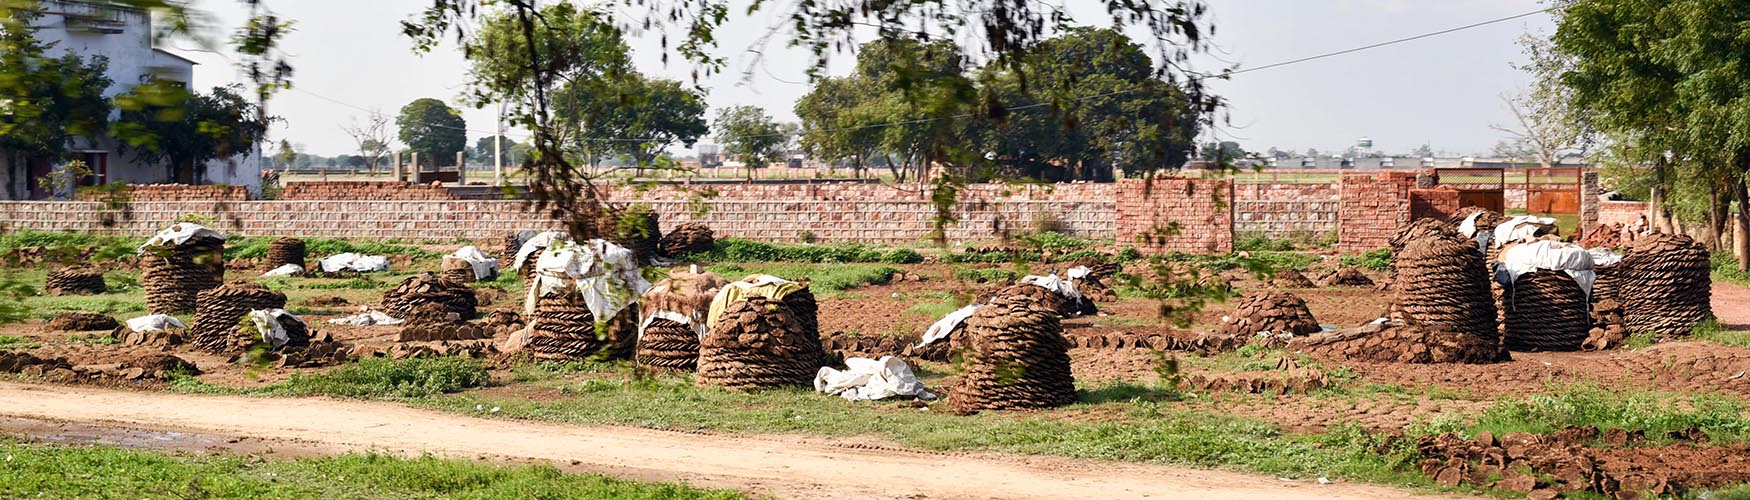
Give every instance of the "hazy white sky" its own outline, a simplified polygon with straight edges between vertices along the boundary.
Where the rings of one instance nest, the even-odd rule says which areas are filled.
[[[1406,152],[1423,143],[1449,153],[1485,153],[1504,135],[1489,126],[1513,120],[1500,97],[1526,84],[1524,75],[1510,66],[1524,57],[1515,40],[1525,31],[1548,33],[1554,29],[1548,14],[1540,15],[1357,53],[1239,75],[1211,87],[1230,102],[1229,123],[1214,137],[1238,141],[1250,149],[1341,150],[1365,135],[1387,152]],[[452,45],[420,57],[400,31],[399,22],[431,2],[424,0],[299,0],[268,2],[278,13],[299,23],[284,45],[295,68],[294,87],[270,102],[270,113],[284,118],[271,139],[287,138],[307,152],[328,155],[357,152],[340,127],[373,108],[391,116],[413,98],[434,97],[458,106],[467,64]],[[1247,0],[1212,2],[1216,52],[1198,63],[1198,69],[1259,66],[1534,11],[1548,6],[1533,0]],[[791,107],[808,89],[804,72],[813,59],[804,50],[784,48],[781,40],[766,47],[754,47],[756,39],[779,21],[774,15],[750,19],[732,10],[736,16],[722,33],[719,53],[729,58],[727,70],[702,82],[712,108],[749,103],[763,107],[781,120],[795,120]],[[637,66],[646,73],[691,82],[694,68],[675,54],[665,66],[656,34],[640,34],[631,41]],[[198,51],[195,43],[180,41],[167,48],[198,61],[196,87],[205,88],[241,80],[238,70],[222,55]],[[215,14],[220,26],[235,26],[244,14],[235,0],[197,0],[197,5]],[[491,110],[465,109],[470,139],[490,135],[494,127]],[[1095,22],[1103,17],[1103,1],[1068,0],[1071,12]],[[833,70],[843,73],[855,60],[848,52],[834,60]],[[748,49],[766,49],[765,64],[753,65]]]

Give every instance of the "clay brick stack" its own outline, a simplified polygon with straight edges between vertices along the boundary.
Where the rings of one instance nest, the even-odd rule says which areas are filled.
[[[772,300],[762,296],[751,296],[727,306],[717,323],[701,341],[696,380],[701,385],[718,386],[736,390],[744,390],[809,385],[827,358],[820,342],[812,296],[802,300]],[[789,299],[801,291],[785,297]]]
[[[1621,274],[1616,292],[1625,310],[1624,319],[1628,330],[1651,332],[1661,336],[1687,336],[1696,324],[1712,316],[1711,303],[1711,283],[1709,253],[1703,245],[1684,235],[1654,234],[1639,238],[1630,243],[1622,261],[1616,266]]]
[[[726,280],[716,274],[675,271],[644,294],[640,302],[644,317],[648,317],[660,310],[681,315],[701,325],[719,288],[727,284]],[[692,325],[661,317],[650,318],[637,341],[636,363],[643,366],[679,371],[692,371],[696,369],[700,350],[700,336]]]
[[[696,222],[682,223],[662,238],[659,244],[660,255],[670,258],[678,258],[693,254],[707,252],[714,248],[715,239],[713,230],[707,225]]]
[[[442,305],[448,312],[456,314],[462,321],[475,318],[477,305],[475,294],[465,283],[447,279],[430,272],[426,272],[409,277],[397,286],[385,292],[382,302],[383,309],[392,316],[404,318],[414,316],[422,304],[433,303]]]
[[[104,279],[104,274],[101,270],[83,267],[68,267],[49,272],[45,279],[44,288],[46,293],[52,296],[75,295],[92,295],[105,293],[107,289]]]
[[[1233,312],[1223,318],[1223,323],[1220,327],[1219,334],[1246,339],[1256,339],[1265,345],[1279,347],[1286,344],[1290,338],[1318,333],[1322,329],[1302,299],[1292,294],[1284,292],[1257,292],[1240,299]]]
[[[198,301],[198,306],[193,323],[190,327],[191,343],[197,348],[211,352],[224,353],[238,352],[260,341],[251,327],[246,332],[240,329],[245,316],[252,310],[285,308],[286,295],[271,290],[261,284],[245,281],[233,281],[222,286],[201,292]]]
[[[221,239],[201,236],[189,239],[181,244],[166,248],[149,249],[148,253],[140,257],[142,280],[148,311],[154,314],[170,314],[195,310],[198,293],[220,286],[223,280],[224,268],[223,254],[225,242]]]
[[[307,267],[306,262],[307,255],[306,244],[303,240],[294,238],[280,238],[270,242],[263,268],[275,269],[287,264],[293,264],[303,267]]]
[[[1505,300],[1504,346],[1511,351],[1578,351],[1587,338],[1590,329],[1589,306],[1583,290],[1565,271],[1539,270],[1534,272],[1520,275],[1515,281]]]
[[[1075,402],[1075,391],[1068,352],[1070,344],[1064,335],[1057,312],[1026,296],[1000,295],[976,311],[966,324],[965,370],[950,388],[950,401],[955,411],[963,413],[987,410],[1031,409],[1061,406]]]

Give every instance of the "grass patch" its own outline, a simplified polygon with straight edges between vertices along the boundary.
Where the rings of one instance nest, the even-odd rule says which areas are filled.
[[[1468,430],[1472,433],[1488,430],[1496,435],[1518,431],[1547,434],[1568,426],[1591,425],[1601,430],[1615,428],[1644,431],[1649,439],[1662,439],[1666,432],[1696,427],[1706,432],[1714,443],[1744,443],[1750,436],[1750,408],[1738,399],[1714,394],[1680,394],[1646,391],[1626,391],[1589,384],[1555,388],[1549,392],[1531,395],[1523,399],[1500,401],[1478,416],[1475,423]]]
[[[371,241],[354,241],[345,239],[323,238],[306,238],[306,252],[314,259],[347,252],[369,255],[403,255],[418,259],[436,259],[442,257],[443,253],[424,249],[417,246],[401,243],[395,240]],[[260,237],[232,237],[227,240],[225,254],[226,259],[248,258],[265,258],[271,242],[278,238]]]
[[[21,349],[34,349],[40,347],[40,344],[35,343],[21,337],[0,335],[0,350]]]
[[[738,238],[725,238],[716,241],[712,251],[692,257],[715,262],[785,262],[808,263],[865,263],[910,264],[923,262],[923,256],[910,248],[883,249],[849,243],[825,245],[788,245],[762,242]]]
[[[1384,271],[1390,269],[1392,258],[1391,250],[1387,248],[1379,248],[1356,255],[1349,255],[1343,256],[1341,261],[1342,265],[1352,267],[1361,267],[1378,271]]]
[[[748,265],[736,263],[725,263],[710,266],[708,270],[723,276],[727,279],[735,280],[750,274],[767,274],[791,280],[810,279],[810,291],[820,297],[834,296],[841,292],[863,286],[887,284],[898,271],[894,267],[864,264],[766,264]]]
[[[906,314],[928,318],[931,322],[968,305],[966,301],[961,298],[950,297],[934,302],[924,302],[916,304],[906,310]]]
[[[1321,259],[1318,255],[1298,252],[1274,251],[1256,251],[1243,254],[1237,252],[1217,255],[1193,254],[1178,252],[1173,252],[1162,257],[1165,261],[1183,263],[1202,270],[1216,272],[1237,269],[1243,269],[1254,274],[1265,274],[1284,269],[1303,271]]]
[[[1742,286],[1750,287],[1750,271],[1743,271],[1738,269],[1738,260],[1733,256],[1727,253],[1714,253],[1710,259],[1712,281],[1732,283]]]
[[[1716,320],[1710,318],[1699,323],[1693,328],[1692,337],[1696,339],[1709,341],[1723,345],[1739,347],[1750,347],[1750,331],[1737,331],[1728,329]]]
[[[256,499],[351,498],[362,499],[451,498],[744,499],[735,491],[701,489],[673,483],[641,483],[592,474],[568,474],[546,465],[496,466],[432,457],[405,459],[378,454],[352,454],[333,457],[277,460],[227,455],[181,456],[100,446],[77,447],[0,442],[0,456],[4,456],[7,474],[0,474],[0,498],[107,498],[117,496],[137,496],[143,498],[221,498]]]
[[[59,232],[28,230],[22,230],[0,234],[0,255],[9,255],[22,248],[47,248],[49,254],[68,261],[78,260],[86,249],[94,249],[90,259],[96,260],[113,260],[135,254],[139,246],[145,243],[146,238],[111,236],[102,236],[76,232]]]
[[[980,269],[968,268],[955,268],[952,272],[952,279],[976,283],[1002,283],[1011,282],[1022,277],[1022,273],[1014,270],[995,268]]]
[[[310,375],[294,374],[285,381],[262,387],[240,389],[210,385],[191,377],[177,377],[171,386],[185,392],[279,396],[321,396],[388,399],[417,398],[456,392],[466,389],[485,386],[490,381],[486,368],[474,360],[456,357],[442,357],[395,360],[376,358],[363,359],[329,371]]]

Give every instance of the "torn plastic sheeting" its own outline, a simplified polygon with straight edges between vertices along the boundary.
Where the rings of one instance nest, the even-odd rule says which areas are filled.
[[[1018,283],[1038,285],[1052,291],[1072,300],[1078,301],[1082,299],[1082,295],[1072,281],[1061,278],[1054,273],[1046,276],[1029,275],[1021,279]]]
[[[1526,215],[1514,217],[1502,223],[1495,228],[1493,235],[1494,246],[1502,246],[1508,243],[1516,242],[1528,237],[1535,235],[1537,228],[1529,224],[1547,225],[1556,224],[1556,219]]]
[[[574,287],[584,296],[587,307],[598,322],[606,322],[637,301],[640,296],[652,286],[642,275],[631,251],[599,238],[582,245],[556,241],[536,262],[536,282],[525,299],[525,315],[533,315],[535,304],[540,297]]]
[[[1484,211],[1477,211],[1466,217],[1466,219],[1461,223],[1457,229],[1460,234],[1468,238],[1474,238],[1477,231],[1476,222],[1479,217],[1485,213]]]
[[[823,367],[817,373],[814,383],[817,392],[838,395],[849,401],[876,400],[894,396],[913,396],[925,399],[935,399],[936,395],[926,390],[922,383],[904,362],[892,356],[884,356],[878,360],[866,358],[846,358],[845,363],[847,368],[841,371],[830,367]]]
[[[493,279],[498,274],[497,261],[474,246],[463,246],[448,256],[468,262],[472,267],[477,281],[484,281]]]
[[[1592,256],[1594,268],[1617,265],[1624,257],[1624,253],[1607,248],[1593,248],[1586,251]]]
[[[304,272],[304,268],[297,264],[285,264],[262,274],[261,277],[285,277],[292,276]]]
[[[319,269],[324,272],[335,272],[345,270],[349,270],[361,272],[385,272],[390,270],[388,260],[385,256],[365,255],[349,252],[334,255],[321,259],[318,264]]]
[[[228,238],[224,234],[197,224],[187,223],[178,223],[158,232],[144,244],[137,249],[138,255],[145,255],[148,248],[179,245],[197,236],[213,237],[222,240]]]
[[[928,327],[917,347],[922,348],[936,341],[949,337],[953,331],[961,327],[965,320],[971,316],[980,305],[973,304],[949,313]]]
[[[546,231],[531,237],[520,246],[513,262],[513,268],[520,270],[526,263],[529,256],[534,253],[549,247],[556,242],[563,241],[568,242],[572,240],[568,233],[557,231]]]
[[[404,320],[392,317],[379,311],[371,310],[366,310],[358,314],[341,318],[337,318],[328,320],[329,323],[334,324],[358,326],[396,325],[403,323]]]
[[[300,325],[304,324],[302,320],[282,309],[262,309],[252,310],[247,316],[262,339],[276,349],[285,345],[290,339],[284,327],[284,322],[295,322]]]
[[[1521,275],[1539,270],[1550,270],[1563,271],[1570,275],[1582,289],[1589,300],[1592,287],[1596,279],[1592,254],[1577,245],[1545,240],[1516,245],[1503,252],[1501,256],[1501,271],[1505,279],[1501,284],[1511,286]]]
[[[175,318],[164,314],[154,314],[130,319],[125,322],[126,326],[132,331],[138,333],[145,333],[157,331],[162,331],[172,328],[180,330],[185,330],[186,326]]]

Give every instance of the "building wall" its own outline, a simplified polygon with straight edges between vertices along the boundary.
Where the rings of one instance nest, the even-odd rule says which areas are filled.
[[[1300,184],[1296,183],[1235,183],[1235,188],[1234,231],[1243,234],[1263,234],[1276,239],[1306,236],[1323,236],[1339,229],[1338,213],[1340,198],[1337,183]]]
[[[1410,190],[1415,184],[1416,175],[1412,172],[1387,171],[1374,173],[1344,173],[1340,181],[1339,223],[1341,228],[1338,249],[1345,252],[1359,252],[1386,247],[1398,228],[1410,221]]]
[[[1124,245],[1134,245],[1145,252],[1227,253],[1232,251],[1234,234],[1234,190],[1232,181],[1186,178],[1159,178],[1155,179],[1127,179],[1118,181],[1116,229],[1117,242]]]

